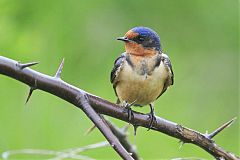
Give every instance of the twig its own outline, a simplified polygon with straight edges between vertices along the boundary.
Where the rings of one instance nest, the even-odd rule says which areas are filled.
[[[110,146],[110,144],[106,141],[102,141],[104,142],[101,142],[93,144],[88,145],[80,148],[76,148],[63,150],[63,152],[67,152],[75,154],[77,154],[81,152],[94,149],[103,147]]]
[[[79,154],[84,151],[88,150],[97,149],[97,148],[109,146],[109,144],[107,141],[103,141],[95,144],[93,144],[79,148],[75,148],[63,150],[57,151],[52,150],[36,149],[23,149],[6,151],[2,153],[2,158],[5,160],[7,160],[10,156],[14,155],[25,154],[38,155],[55,156],[49,159],[51,160],[61,160],[67,158],[79,159],[84,160],[94,160],[91,158],[86,156],[80,155]]]
[[[78,154],[84,151],[95,149],[103,147],[110,146],[108,142],[109,141],[102,141],[104,142],[100,142],[95,144],[88,145],[80,148],[76,148],[63,150],[60,152],[63,152],[52,159],[50,160],[60,160],[66,158],[80,159],[89,160],[93,160],[92,158],[80,155]]]
[[[19,150],[14,150],[6,151],[2,153],[2,158],[5,160],[7,160],[11,155],[24,154],[34,154],[43,155],[47,155],[51,156],[52,155],[57,155],[62,153],[59,151],[46,150],[40,149],[21,149]]]
[[[76,99],[80,92],[84,92],[84,91],[65,82],[38,72],[31,69],[27,68],[23,70],[16,69],[17,62],[13,60],[0,56],[0,74],[6,75],[24,83],[30,86],[34,86],[36,81],[37,89],[43,90],[61,98],[71,103],[77,107],[79,107],[78,101]],[[157,117],[156,120],[151,129],[164,133],[172,137],[174,137],[186,143],[191,143],[196,145],[202,148],[213,156],[217,159],[223,158],[227,160],[239,160],[239,157],[238,157],[232,153],[228,152],[221,148],[214,142],[203,134],[188,128],[182,126],[170,121]],[[119,107],[119,106],[101,98],[86,92],[85,93],[88,98],[90,104],[98,113],[108,115],[115,118],[128,122],[128,118],[127,114],[123,112],[123,108]],[[133,112],[134,118],[130,123],[137,126],[148,127],[149,121],[148,115],[142,114],[137,112]]]

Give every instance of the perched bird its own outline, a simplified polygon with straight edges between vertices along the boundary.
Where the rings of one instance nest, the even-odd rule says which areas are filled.
[[[151,29],[146,27],[136,27],[129,30],[124,36],[116,39],[125,42],[125,52],[120,55],[115,61],[114,66],[112,70],[110,79],[114,89],[115,93],[118,98],[117,103],[125,107],[127,111],[128,115],[130,121],[132,117],[132,113],[131,106],[142,106],[149,105],[151,110],[149,114],[150,118],[149,129],[151,128],[155,118],[153,102],[161,96],[167,89],[171,85],[173,85],[173,80],[174,76],[171,63],[169,57],[163,53],[160,43],[160,39],[157,33]]]

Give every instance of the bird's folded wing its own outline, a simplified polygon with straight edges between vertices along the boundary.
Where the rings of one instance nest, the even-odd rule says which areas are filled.
[[[116,85],[118,81],[118,77],[123,65],[125,58],[126,60],[126,56],[125,52],[123,53],[115,60],[113,69],[112,69],[111,73],[110,80],[113,85],[114,91],[116,86]]]
[[[168,78],[166,80],[164,84],[163,89],[159,96],[156,98],[158,98],[166,91],[169,86],[174,84],[174,75],[170,59],[169,58],[167,55],[162,53],[161,62],[159,63],[163,63],[166,68],[167,66],[167,68],[169,72]]]

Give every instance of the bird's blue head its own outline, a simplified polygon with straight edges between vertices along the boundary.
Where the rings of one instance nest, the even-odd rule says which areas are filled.
[[[151,29],[146,27],[134,27],[126,33],[124,37],[121,37],[117,39],[126,42],[126,48],[127,47],[132,47],[137,48],[135,47],[137,46],[133,47],[135,46],[133,44],[128,46],[127,45],[129,43],[134,43],[140,45],[145,49],[149,50],[150,48],[151,50],[153,49],[157,51],[161,52],[160,38],[159,37],[157,33]]]

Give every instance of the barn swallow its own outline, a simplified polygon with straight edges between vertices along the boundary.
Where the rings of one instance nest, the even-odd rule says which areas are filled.
[[[151,110],[149,114],[150,122],[148,128],[149,130],[152,126],[152,125],[156,119],[154,111],[154,107],[153,102],[157,99],[167,90],[170,85],[173,85],[174,80],[174,76],[171,63],[169,57],[163,53],[160,42],[160,39],[157,33],[151,29],[146,27],[135,27],[130,30],[122,37],[116,39],[125,42],[125,52],[120,55],[115,61],[113,69],[112,68],[110,79],[117,97],[118,98],[117,103],[124,107],[127,111],[129,120],[130,122],[132,113],[131,106],[141,106],[149,105]]]

